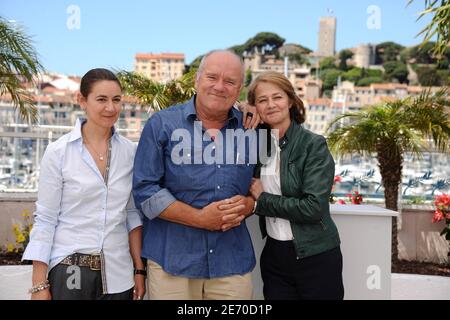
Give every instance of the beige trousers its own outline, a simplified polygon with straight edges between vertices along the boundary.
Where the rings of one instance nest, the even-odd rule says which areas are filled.
[[[164,271],[160,265],[148,259],[148,293],[150,300],[248,300],[252,299],[252,280],[251,273],[243,274],[211,279],[193,279],[172,275]]]

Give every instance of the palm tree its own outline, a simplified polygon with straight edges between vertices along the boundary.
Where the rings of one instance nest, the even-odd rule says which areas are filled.
[[[422,47],[433,37],[437,35],[437,40],[434,46],[433,51],[438,57],[442,56],[449,45],[450,41],[450,0],[425,0],[425,10],[419,13],[418,20],[425,16],[432,15],[431,21],[423,28],[417,36],[423,35]],[[415,0],[410,0],[408,4],[409,4]]]
[[[155,111],[161,110],[175,104],[181,103],[189,99],[195,94],[194,81],[196,70],[192,69],[180,78],[164,84],[156,82],[144,76],[134,72],[124,71],[119,71],[117,75],[123,87],[125,94],[136,97],[139,101],[141,103],[148,106]]]
[[[26,82],[36,85],[35,80],[38,74],[43,68],[38,59],[37,54],[32,45],[32,41],[23,31],[20,27],[13,25],[0,16],[0,95],[9,94],[12,99],[14,107],[19,109],[20,116],[28,122],[35,122],[37,119],[37,111],[31,93],[23,87],[23,83]]]
[[[450,132],[450,103],[448,89],[443,89],[432,95],[430,90],[423,92],[420,96],[387,102],[368,107],[359,112],[346,113],[338,117],[330,123],[328,130],[332,131],[328,137],[330,148],[334,154],[341,155],[355,152],[356,153],[369,155],[375,153],[377,158],[384,189],[385,203],[386,208],[397,211],[397,203],[399,187],[402,176],[403,153],[411,151],[414,156],[421,157],[423,150],[427,150],[433,142],[434,147],[440,151],[445,152],[449,150]],[[397,240],[397,220],[393,217],[392,230],[392,262],[397,261],[398,257]],[[344,119],[348,119],[346,125],[338,126]],[[332,130],[332,126],[337,128]]]

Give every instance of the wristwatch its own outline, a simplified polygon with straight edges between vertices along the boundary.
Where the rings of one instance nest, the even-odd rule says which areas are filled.
[[[134,269],[134,273],[135,275],[137,274],[142,275],[146,277],[147,275],[147,271],[144,269]]]

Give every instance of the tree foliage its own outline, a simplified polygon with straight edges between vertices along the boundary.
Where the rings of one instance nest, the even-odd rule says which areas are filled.
[[[353,53],[352,51],[348,49],[344,49],[339,52],[339,69],[345,71],[349,70],[348,69],[347,63],[347,59],[351,59],[353,57]]]
[[[196,69],[192,69],[180,78],[166,83],[158,83],[140,74],[123,70],[117,73],[117,75],[122,85],[125,94],[136,97],[142,105],[145,105],[156,111],[162,110],[172,105],[181,103],[191,98],[195,93],[195,79]]]
[[[399,56],[400,52],[404,47],[401,45],[394,42],[388,41],[390,42],[384,42],[377,45],[375,50],[376,52],[375,63],[378,64],[383,64],[386,62],[391,61],[395,61],[397,60],[397,56]]]
[[[450,97],[447,90],[443,89],[433,95],[429,90],[414,98],[410,97],[405,99],[388,102],[366,108],[359,112],[346,113],[333,120],[329,127],[328,141],[330,148],[335,155],[339,155],[357,153],[370,155],[375,152],[377,158],[383,185],[386,208],[397,211],[398,190],[402,177],[403,154],[409,152],[420,158],[424,151],[428,151],[428,140],[432,142],[435,148],[443,152],[450,150]],[[397,229],[396,218],[393,218],[392,231],[392,259],[397,260]]]
[[[13,25],[0,16],[0,95],[8,93],[11,97],[14,107],[19,109],[20,116],[28,122],[37,122],[37,111],[31,93],[24,88],[23,83],[26,82],[35,86],[38,75],[44,69],[39,61],[38,55],[33,46],[31,38],[27,35],[20,26]]]
[[[433,37],[437,38],[435,43],[433,45],[433,53],[439,58],[443,55],[448,47],[450,39],[450,0],[425,0],[425,10],[421,12],[417,20],[419,20],[426,16],[427,17],[431,16],[431,20],[416,36],[423,36],[422,46],[425,46]],[[410,0],[408,4],[412,3],[415,0]]]
[[[252,49],[257,48],[260,50],[264,49],[268,53],[272,53],[280,47],[282,46],[285,41],[285,39],[274,33],[270,32],[260,32],[253,37],[246,41],[244,45],[244,50],[249,51],[254,50]]]
[[[397,81],[400,83],[405,83],[409,80],[407,79],[408,75],[408,72],[407,67],[404,63],[397,61],[390,61],[383,64],[383,67],[385,71],[384,77],[388,82],[393,81],[391,80]]]

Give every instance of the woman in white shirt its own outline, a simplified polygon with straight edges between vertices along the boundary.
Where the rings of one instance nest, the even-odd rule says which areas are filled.
[[[111,71],[104,69],[92,69],[82,77],[77,101],[86,114],[86,119],[78,120],[74,130],[49,144],[41,161],[39,182],[38,199],[36,203],[35,221],[31,234],[30,240],[22,259],[33,261],[32,287],[30,291],[32,299],[141,299],[145,293],[145,271],[141,256],[142,223],[140,213],[135,207],[131,194],[133,161],[135,152],[135,144],[115,132],[114,125],[120,116],[122,89],[119,81]]]

